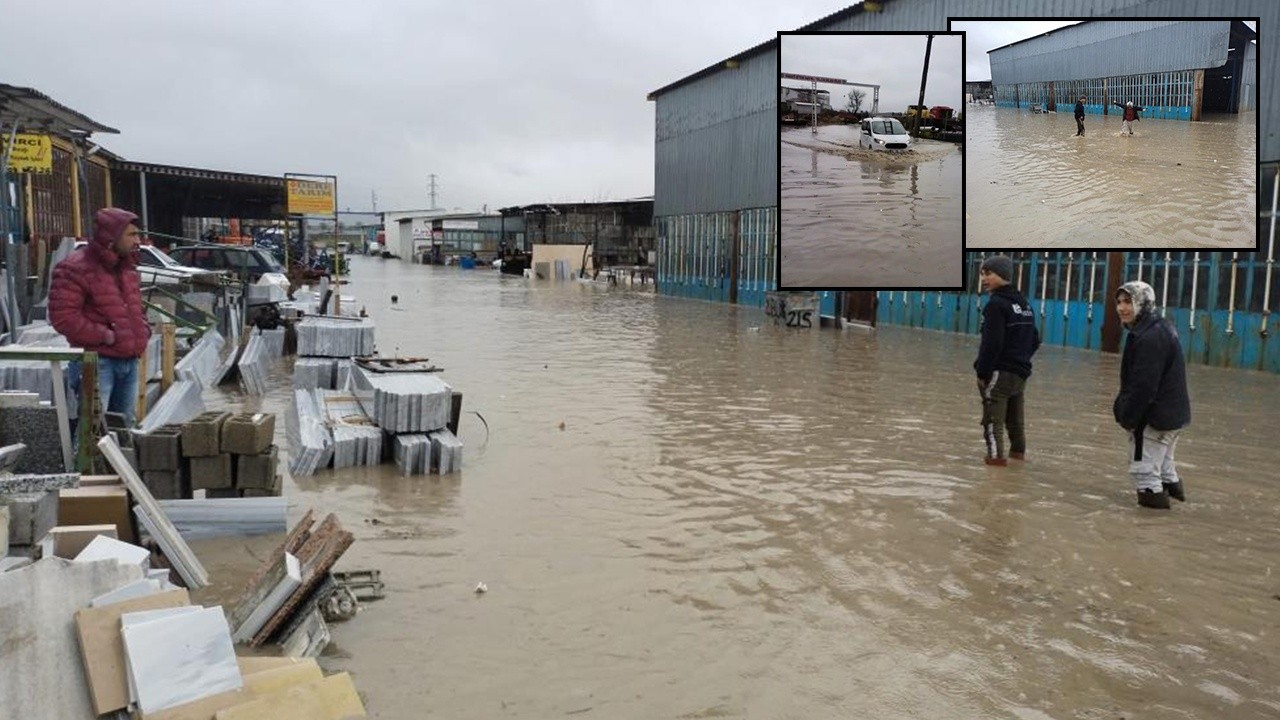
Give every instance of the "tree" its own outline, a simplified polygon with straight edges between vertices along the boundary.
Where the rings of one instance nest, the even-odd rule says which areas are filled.
[[[857,89],[854,89],[849,92],[847,107],[849,111],[855,114],[859,112],[862,103],[865,97],[865,92]]]

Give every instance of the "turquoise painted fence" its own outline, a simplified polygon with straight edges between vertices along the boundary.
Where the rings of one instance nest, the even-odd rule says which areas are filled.
[[[1125,252],[1125,280],[1140,279],[1152,284],[1157,302],[1178,329],[1189,362],[1280,372],[1280,340],[1273,323],[1268,322],[1269,304],[1277,298],[1280,275],[1269,271],[1266,254],[1257,252]],[[1114,312],[1112,300],[1103,296],[1108,284],[1107,252],[1017,252],[1009,254],[1015,260],[1014,282],[1035,308],[1045,343],[1100,350],[1104,313]],[[965,292],[879,291],[878,323],[974,334],[979,332],[984,296],[977,294],[978,268],[984,254],[967,253],[966,262],[971,289]]]
[[[660,217],[656,219],[658,239],[658,259],[655,278],[658,292],[666,295],[723,302],[730,301],[733,269],[734,225],[736,220],[739,246],[737,273],[738,304],[764,307],[765,293],[776,288],[777,208],[769,207],[729,212]]]

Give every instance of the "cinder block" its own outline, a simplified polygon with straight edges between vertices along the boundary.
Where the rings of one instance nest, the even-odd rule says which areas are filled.
[[[241,496],[245,498],[274,497],[281,495],[278,487],[276,489],[246,488],[240,490]]]
[[[231,455],[223,453],[210,457],[194,457],[190,458],[191,472],[191,490],[205,489],[207,490],[232,488],[234,483]]]
[[[144,471],[142,478],[148,489],[156,499],[183,499],[189,497],[190,493],[189,489],[185,487],[184,479],[181,473],[177,471]]]
[[[0,505],[8,506],[9,516],[8,543],[13,546],[28,546],[37,544],[51,528],[57,525],[58,509],[58,491],[53,491],[39,492],[0,496]]]
[[[271,445],[269,451],[261,454],[245,455],[237,455],[237,467],[235,483],[237,488],[272,489],[275,485],[275,479],[278,460],[278,449]]]
[[[222,427],[221,451],[245,455],[259,455],[267,451],[273,440],[275,427],[275,415],[271,413],[244,413],[231,416]]]
[[[182,427],[177,425],[165,425],[149,433],[134,433],[135,446],[139,456],[139,464],[143,472],[152,471],[176,472],[179,468],[182,457],[181,446]]]
[[[209,489],[205,490],[205,497],[208,499],[218,499],[237,498],[242,497],[239,490],[232,488],[218,488],[214,489]]]
[[[227,412],[205,412],[183,425],[182,438],[182,452],[185,457],[211,457],[220,454],[221,432],[222,426],[232,414]]]

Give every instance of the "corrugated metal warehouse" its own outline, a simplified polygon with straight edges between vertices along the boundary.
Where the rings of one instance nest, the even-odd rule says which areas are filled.
[[[1037,103],[1054,112],[1058,106],[1071,107],[1080,96],[1085,94],[1087,114],[1113,114],[1112,101],[1131,101],[1144,108],[1143,117],[1200,121],[1202,113],[1235,113],[1256,108],[1256,85],[1252,78],[1256,34],[1240,21],[1128,20],[1078,23],[988,51],[997,107],[1027,108]],[[1246,77],[1244,67],[1247,63],[1251,74]]]
[[[657,288],[662,294],[763,306],[765,292],[777,288],[776,265],[778,154],[777,103],[778,43],[775,38],[649,93],[656,106],[655,225],[658,233]],[[949,19],[1064,17],[1214,17],[1259,18],[1259,30],[1280,28],[1280,4],[1270,0],[1224,0],[1212,4],[1189,0],[1034,0],[1013,4],[1000,0],[883,0],[878,3],[860,3],[797,29],[803,31],[947,31]],[[1239,95],[1243,98],[1257,94],[1260,128],[1259,210],[1263,252],[1232,254],[1240,262],[1271,266],[1275,240],[1276,173],[1280,165],[1280,95],[1272,84],[1259,87],[1248,55],[1243,56]],[[1260,49],[1260,77],[1275,77],[1280,71],[1280,57],[1275,43],[1265,43]],[[903,315],[891,311],[891,298],[903,294],[882,292],[876,316],[880,322],[902,323]],[[840,300],[835,293],[823,293],[824,314],[834,315]],[[955,303],[968,294],[928,293],[938,304],[949,295]],[[925,293],[911,293],[909,303],[925,306]],[[1274,281],[1269,272],[1258,287],[1271,288]],[[1208,292],[1203,276],[1196,281],[1197,292]],[[1068,335],[1058,341],[1073,344]]]

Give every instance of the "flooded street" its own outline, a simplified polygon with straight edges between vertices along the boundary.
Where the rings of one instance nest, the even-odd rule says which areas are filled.
[[[1207,115],[1202,122],[1150,119],[1134,122],[1134,136],[1120,135],[1121,119],[1116,115],[1086,115],[1084,137],[1077,137],[1071,106],[1054,114],[1033,114],[1024,110],[968,105],[967,112],[967,247],[972,248],[1254,248],[1256,240],[1256,187],[1257,171],[1255,114]]]
[[[790,331],[765,324],[762,311],[573,283],[551,283],[357,257],[350,288],[377,321],[380,351],[428,356],[488,423],[463,415],[464,470],[450,477],[401,478],[393,465],[286,480],[292,522],[307,508],[337,513],[357,537],[338,569],[379,568],[388,591],[353,620],[331,625],[334,641],[321,661],[327,672],[350,671],[373,718],[1016,718],[1020,720],[1146,718],[1274,718],[1280,712],[1280,505],[1277,484],[1280,377],[1197,366],[1188,367],[1195,423],[1177,449],[1190,502],[1165,513],[1138,510],[1125,473],[1125,442],[1109,411],[1119,372],[1117,357],[1045,346],[1028,387],[1029,460],[1006,468],[986,468],[971,368],[976,338],[890,327],[864,332]],[[881,175],[822,152],[819,167],[837,162],[898,194],[918,175],[921,198],[937,196],[959,170],[959,154]],[[213,573],[248,573],[277,538],[195,545]],[[289,395],[287,361],[263,406],[281,413]],[[197,599],[234,596],[237,583],[222,581]]]
[[[781,287],[961,287],[962,238],[961,215],[962,159],[960,145],[920,140],[913,151],[898,156],[859,148],[857,125],[820,126],[815,136],[809,128],[786,128],[781,132],[781,190]]]

